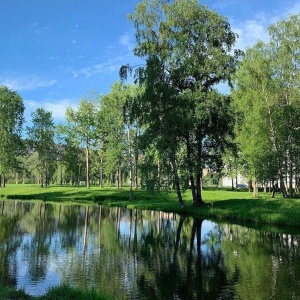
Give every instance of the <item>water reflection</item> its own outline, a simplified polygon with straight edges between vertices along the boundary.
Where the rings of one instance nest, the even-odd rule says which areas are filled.
[[[81,206],[23,202],[19,201],[2,201],[0,213],[0,283],[21,288],[32,295],[43,294],[48,287],[62,283],[67,283],[84,289],[92,287],[112,295],[116,299],[296,299],[300,297],[300,273],[299,236],[226,224],[217,224],[212,222],[159,212],[134,210],[99,206]]]

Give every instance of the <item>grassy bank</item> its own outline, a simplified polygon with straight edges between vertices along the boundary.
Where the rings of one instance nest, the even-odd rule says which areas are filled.
[[[85,187],[57,186],[51,186],[47,188],[42,188],[37,185],[20,185],[10,184],[0,190],[0,198],[5,199],[32,200],[40,200],[50,202],[103,204],[102,205],[164,211],[190,215],[196,217],[217,220],[229,220],[244,223],[244,222],[258,224],[300,226],[300,199],[283,199],[281,195],[277,194],[275,198],[271,198],[269,193],[260,193],[257,199],[252,199],[252,194],[246,191],[210,190],[203,190],[203,199],[205,203],[202,207],[194,207],[192,204],[191,194],[189,190],[183,193],[186,209],[182,210],[179,206],[175,192],[164,192],[152,194],[139,190],[134,190],[134,199],[129,201],[129,192],[128,188],[119,189],[106,187],[102,188],[93,186],[89,190]]]
[[[8,287],[0,287],[0,300],[31,300],[104,300],[113,299],[113,298],[105,295],[101,295],[93,290],[85,291],[64,285],[59,286],[50,288],[44,295],[40,296],[36,296],[36,297],[28,295],[22,290],[16,290],[12,288]]]

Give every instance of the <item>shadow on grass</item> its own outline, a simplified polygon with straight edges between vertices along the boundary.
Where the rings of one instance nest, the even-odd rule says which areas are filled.
[[[54,201],[87,201],[97,202],[110,201],[135,201],[136,198],[142,201],[153,201],[154,199],[161,200],[168,200],[168,193],[150,194],[144,191],[137,190],[133,192],[133,200],[130,199],[130,194],[128,190],[124,189],[107,189],[99,190],[83,188],[73,188],[71,192],[69,188],[60,188],[59,191],[55,190],[51,192],[51,188],[43,189],[41,187],[41,191],[38,193],[23,194],[13,194],[4,196],[6,199],[17,200],[31,200]]]
[[[284,226],[297,227],[299,231],[299,216],[300,203],[299,199],[280,199],[275,199],[229,199],[225,201],[219,200],[214,201],[207,205],[202,210],[195,211],[196,214],[209,216],[211,219],[231,221],[229,223],[236,223],[240,225],[260,224],[259,227],[263,225]]]

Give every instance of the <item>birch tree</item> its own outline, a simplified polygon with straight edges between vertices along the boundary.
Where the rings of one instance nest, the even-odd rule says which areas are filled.
[[[54,140],[55,127],[53,119],[51,112],[46,110],[43,108],[37,108],[32,114],[32,126],[27,128],[27,133],[29,144],[33,151],[37,152],[38,156],[38,168],[40,176],[40,182],[42,187],[47,187],[49,184],[51,176],[54,170],[53,170],[56,163],[56,150]]]
[[[67,124],[73,137],[73,142],[82,146],[85,152],[86,181],[86,187],[90,189],[90,149],[93,145],[96,137],[95,135],[96,115],[96,103],[98,96],[95,94],[93,94],[88,96],[81,99],[77,109],[73,109],[72,107],[68,107],[66,111],[66,118]]]
[[[239,119],[237,130],[237,137],[240,144],[240,149],[248,160],[251,169],[254,182],[261,180],[267,175],[265,171],[267,169],[269,173],[269,179],[273,181],[279,180],[280,189],[285,198],[287,194],[287,186],[289,186],[289,196],[293,195],[293,179],[299,171],[299,164],[298,155],[300,135],[300,121],[299,84],[300,74],[299,65],[300,61],[299,46],[300,18],[298,14],[269,27],[270,39],[268,43],[259,42],[254,46],[247,50],[244,58],[236,75],[236,83],[233,95]]]

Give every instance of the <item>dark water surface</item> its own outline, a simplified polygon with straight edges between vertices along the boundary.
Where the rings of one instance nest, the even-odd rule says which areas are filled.
[[[272,299],[300,299],[300,255],[299,250],[300,234],[291,234],[284,229],[276,230],[256,229],[229,224],[219,224],[208,221],[159,212],[134,210],[99,206],[85,206],[35,203],[16,201],[1,201],[0,206],[0,284],[23,288],[31,295],[42,295],[50,286],[66,283],[83,289],[94,288],[114,296],[114,299]]]

